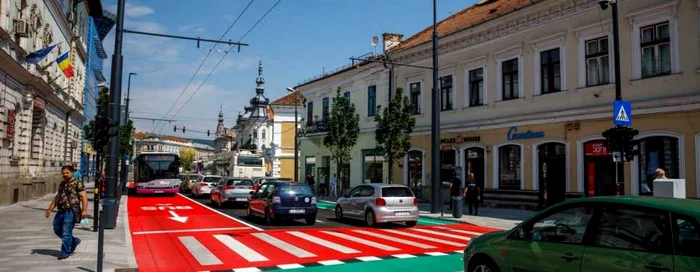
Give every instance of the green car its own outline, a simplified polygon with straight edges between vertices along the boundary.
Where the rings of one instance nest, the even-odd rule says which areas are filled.
[[[468,272],[497,272],[501,271],[524,272],[534,271],[541,272],[556,271],[571,272],[641,271],[700,272],[700,201],[696,200],[649,197],[625,197],[601,197],[574,199],[549,207],[511,230],[488,233],[473,239],[464,251],[464,270]]]

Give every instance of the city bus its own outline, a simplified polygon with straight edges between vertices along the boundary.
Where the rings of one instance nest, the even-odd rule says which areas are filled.
[[[232,173],[232,177],[237,178],[251,178],[266,177],[265,164],[263,156],[246,150],[242,150],[236,154],[232,158]]]
[[[181,181],[179,175],[181,164],[180,158],[176,154],[161,152],[145,152],[138,155],[134,161],[134,187],[130,192],[138,195],[145,194],[175,194],[179,192],[179,186]]]

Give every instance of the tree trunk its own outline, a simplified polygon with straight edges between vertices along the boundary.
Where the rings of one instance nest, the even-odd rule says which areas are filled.
[[[342,163],[339,158],[336,161],[336,167],[337,183],[335,184],[336,188],[335,188],[338,195],[342,195],[340,190],[339,188],[341,187],[342,179],[340,171]]]

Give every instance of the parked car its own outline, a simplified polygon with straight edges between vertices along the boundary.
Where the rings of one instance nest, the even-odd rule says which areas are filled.
[[[264,183],[272,181],[292,182],[292,180],[287,178],[283,178],[267,177],[261,177],[259,178],[254,178],[253,181],[254,184],[253,189],[256,190]]]
[[[201,197],[206,194],[210,194],[212,189],[223,179],[221,176],[213,175],[205,175],[201,180],[193,184],[191,188],[192,195],[196,198]]]
[[[652,197],[623,196],[625,197],[599,197],[575,199],[560,203],[544,210],[510,230],[493,232],[474,238],[464,250],[463,263],[465,271],[583,271],[700,271],[700,201],[696,200]]]
[[[266,224],[271,225],[281,220],[288,219],[304,219],[307,225],[311,225],[315,224],[317,212],[316,199],[312,189],[307,184],[281,181],[265,181],[257,191],[252,192],[247,209],[247,216],[251,217],[256,216],[264,217]]]
[[[378,223],[397,222],[404,222],[408,227],[412,227],[416,225],[419,218],[418,201],[409,187],[403,185],[391,184],[378,184],[367,184],[359,185],[353,188],[346,194],[337,200],[335,210],[335,215],[338,220],[342,220],[346,218],[354,218],[364,220],[368,226],[374,226]]]
[[[182,178],[183,181],[180,184],[180,190],[179,188],[180,193],[191,193],[191,189],[194,184],[202,180],[204,176],[200,174],[185,174]]]
[[[224,206],[226,203],[243,204],[248,205],[248,198],[251,192],[254,192],[253,187],[253,183],[250,179],[236,178],[224,178],[219,182],[217,186],[212,189],[210,196],[210,201],[212,204],[216,204],[220,207]]]

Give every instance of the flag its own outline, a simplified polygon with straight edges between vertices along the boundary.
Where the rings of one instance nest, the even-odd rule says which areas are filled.
[[[66,52],[66,53],[59,57],[56,61],[59,67],[63,72],[66,77],[69,78],[73,77],[74,74],[72,66],[70,61],[70,52]]]
[[[40,62],[44,58],[53,50],[56,45],[52,45],[47,47],[46,47],[31,53],[26,57],[26,61],[29,63],[36,64]]]

